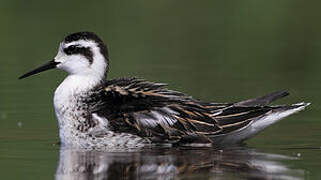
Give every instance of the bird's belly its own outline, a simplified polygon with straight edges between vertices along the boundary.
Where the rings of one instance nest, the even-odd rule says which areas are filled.
[[[125,133],[115,133],[111,131],[106,132],[103,136],[96,137],[91,135],[87,133],[83,133],[69,134],[65,132],[67,131],[60,130],[60,137],[62,146],[67,147],[81,148],[88,149],[107,149],[128,148],[140,148],[145,147],[150,145],[150,142],[146,139],[144,139],[140,137]]]

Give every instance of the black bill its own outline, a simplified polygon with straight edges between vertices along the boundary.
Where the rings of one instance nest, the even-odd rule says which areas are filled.
[[[48,70],[55,68],[56,68],[56,65],[60,63],[59,62],[55,62],[53,59],[52,61],[50,61],[47,63],[31,71],[19,77],[19,79],[22,79],[35,74]]]

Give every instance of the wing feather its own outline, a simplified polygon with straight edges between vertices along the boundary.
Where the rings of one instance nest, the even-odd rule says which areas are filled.
[[[196,100],[182,93],[166,89],[166,84],[160,83],[155,83],[136,78],[108,80],[103,86],[98,88],[98,93],[92,95],[101,100],[93,111],[108,119],[109,129],[113,131],[135,134],[149,138],[155,141],[178,141],[196,139],[200,138],[204,140],[209,139],[205,136],[228,133],[246,126],[256,117],[263,115],[271,110],[271,107],[265,107],[253,106],[255,107],[240,106],[230,103],[207,103]]]

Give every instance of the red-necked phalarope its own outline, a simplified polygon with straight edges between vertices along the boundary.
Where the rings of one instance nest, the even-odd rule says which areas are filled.
[[[57,56],[50,62],[20,77],[21,79],[46,70],[57,68],[66,71],[68,75],[55,91],[54,98],[54,106],[59,125],[59,133],[61,142],[64,146],[83,148],[139,147],[155,144],[210,145],[224,145],[238,143],[251,137],[270,125],[289,115],[304,109],[310,103],[300,103],[291,105],[273,106],[266,106],[273,101],[289,94],[284,91],[275,92],[265,96],[236,103],[209,103],[196,100],[182,93],[166,89],[162,83],[155,83],[135,78],[124,78],[105,81],[109,67],[109,58],[107,48],[103,41],[93,32],[79,32],[67,36],[60,44]]]

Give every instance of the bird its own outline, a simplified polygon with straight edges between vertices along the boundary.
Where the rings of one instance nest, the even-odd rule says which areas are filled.
[[[57,55],[49,62],[19,77],[21,79],[55,68],[67,72],[67,76],[54,92],[53,104],[58,122],[60,142],[62,146],[66,147],[86,149],[135,148],[141,148],[155,146],[169,146],[214,147],[235,145],[241,143],[257,134],[267,127],[292,114],[300,111],[310,104],[304,102],[288,105],[268,105],[273,101],[289,95],[287,91],[281,90],[259,97],[234,103],[225,103],[207,102],[196,99],[184,93],[168,89],[166,84],[153,82],[140,78],[134,77],[107,79],[110,59],[107,46],[99,36],[93,32],[76,32],[66,36],[60,44]]]

